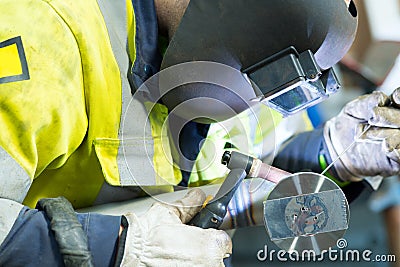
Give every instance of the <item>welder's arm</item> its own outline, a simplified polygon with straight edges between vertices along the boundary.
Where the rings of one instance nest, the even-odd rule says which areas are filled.
[[[381,92],[377,92],[359,97],[347,104],[338,115],[327,122],[324,127],[324,139],[331,157],[334,158],[341,157],[335,164],[335,169],[339,177],[344,181],[359,181],[369,177],[379,176],[383,178],[395,175],[400,172],[400,97],[400,87],[394,91],[392,95],[388,96]]]
[[[304,171],[310,171],[320,173],[333,161],[328,151],[323,134],[323,128],[319,128],[311,131],[300,133],[289,139],[275,158],[273,164],[274,166],[293,173]],[[349,202],[353,201],[362,191],[371,189],[368,183],[364,182],[351,183],[349,182],[343,182],[338,176],[333,166],[325,175],[335,181],[343,190]]]
[[[314,129],[316,130],[300,133],[294,136],[285,143],[283,147],[276,156],[273,163],[274,166],[292,173],[303,171],[312,171],[318,173],[322,173],[322,168],[320,162],[320,158],[325,157],[330,163],[331,159],[325,148],[323,137],[323,129]]]
[[[9,205],[14,205],[15,210],[20,209],[15,222],[0,247],[0,266],[132,266],[165,266],[169,264],[180,266],[184,265],[195,266],[224,266],[223,259],[232,253],[232,246],[230,238],[224,231],[213,229],[202,229],[198,227],[186,225],[199,210],[205,199],[205,193],[199,189],[192,189],[185,197],[168,205],[156,202],[145,214],[138,216],[130,211],[123,216],[102,215],[94,213],[75,213],[70,203],[64,198],[43,199],[38,202],[38,209],[30,209],[15,202],[7,200]],[[8,219],[4,212],[0,220],[1,224]],[[121,233],[121,224],[123,228]]]
[[[51,229],[50,222],[44,211],[36,209],[31,209],[18,203],[3,199],[0,199],[0,202],[9,202],[8,205],[20,209],[15,221],[10,231],[0,246],[0,266],[36,266],[64,266],[63,259],[59,246],[56,241],[55,234]],[[113,266],[115,259],[116,251],[118,243],[118,238],[121,222],[121,216],[113,216],[88,213],[83,214],[76,214],[81,227],[83,228],[93,262],[93,266]],[[0,216],[0,225],[4,220],[11,219]],[[9,210],[8,216],[12,217],[12,210]],[[73,254],[74,251],[67,252]]]
[[[274,165],[283,169],[293,172],[305,170],[311,170],[315,172],[320,172],[335,159],[340,155],[340,159],[335,164],[330,173],[342,181],[359,181],[366,176],[382,175],[384,177],[398,174],[400,167],[399,163],[400,131],[400,87],[389,97],[380,92],[362,96],[348,103],[338,115],[326,123],[323,128],[308,132],[301,133],[291,138],[284,146],[275,158]],[[366,126],[372,127],[364,135],[360,136]],[[343,152],[350,147],[347,153]]]
[[[335,159],[339,158],[327,174],[338,181],[341,186],[348,185],[359,187],[360,183],[349,183],[369,180],[374,187],[380,184],[376,182],[376,176],[386,177],[398,174],[400,169],[400,93],[400,88],[395,90],[390,97],[380,92],[375,92],[371,94],[362,96],[348,103],[338,115],[327,122],[322,129],[318,129],[311,132],[302,133],[292,138],[281,151],[276,158],[275,163],[278,167],[291,171],[311,170],[315,172],[320,172]]]
[[[21,204],[31,186],[33,178],[29,174],[34,173],[34,168],[41,168],[36,164],[26,164],[30,167],[24,168],[18,163],[28,158],[36,159],[41,157],[36,155],[29,157],[29,149],[22,149],[10,142],[4,145],[0,145],[0,256],[0,266],[24,266],[36,264],[40,266],[61,266],[63,260],[61,256],[59,243],[57,244],[54,230],[44,210],[31,209]],[[74,229],[81,229],[82,234],[86,239],[86,243],[91,251],[94,263],[100,263],[108,265],[112,261],[113,253],[116,242],[121,221],[120,215],[116,217],[97,215],[85,215],[81,214],[77,217],[71,206],[70,211],[71,218],[75,220]],[[1,137],[18,134],[8,127],[3,133]],[[16,157],[9,156],[16,151],[23,151]],[[24,140],[20,140],[18,144],[28,145]],[[76,250],[72,250],[66,253],[74,254]]]

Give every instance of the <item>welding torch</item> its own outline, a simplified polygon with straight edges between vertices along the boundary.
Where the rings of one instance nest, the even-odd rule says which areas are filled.
[[[213,199],[209,202],[204,204],[202,209],[188,224],[204,228],[219,228],[223,222],[228,210],[228,205],[237,190],[242,182],[247,177],[262,178],[276,184],[284,177],[285,177],[291,174],[262,162],[260,159],[234,151],[225,151],[220,162],[231,170],[229,173]]]

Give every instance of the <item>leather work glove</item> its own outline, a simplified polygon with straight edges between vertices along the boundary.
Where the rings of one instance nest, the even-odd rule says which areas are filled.
[[[385,177],[392,176],[399,173],[400,165],[400,108],[400,88],[397,88],[390,97],[381,92],[377,92],[359,97],[346,105],[338,115],[326,123],[324,130],[324,139],[327,145],[332,161],[340,155],[340,159],[334,164],[336,172],[343,181],[359,181],[366,177],[380,176]],[[354,141],[356,142],[347,152],[341,155]],[[367,131],[366,127],[370,127]]]
[[[204,229],[193,226],[185,225],[200,209],[205,200],[205,193],[199,189],[191,189],[184,198],[175,202],[171,205],[156,203],[142,216],[138,217],[132,213],[125,215],[129,223],[126,239],[124,255],[120,266],[213,266],[224,266],[223,262],[223,258],[228,257],[232,252],[232,244],[229,236],[223,230],[209,229]]]

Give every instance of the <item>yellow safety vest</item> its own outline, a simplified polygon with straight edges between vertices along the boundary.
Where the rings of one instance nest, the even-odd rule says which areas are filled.
[[[14,0],[1,0],[0,9],[5,11],[0,16],[0,123],[2,130],[0,137],[0,152],[15,161],[25,173],[27,177],[11,173],[8,179],[25,185],[27,192],[23,188],[24,204],[33,207],[39,198],[64,196],[70,200],[76,208],[89,206],[93,203],[105,180],[112,186],[136,186],[173,185],[179,183],[181,176],[173,164],[167,130],[161,128],[167,115],[167,109],[157,103],[149,115],[146,106],[150,103],[140,103],[131,97],[131,91],[126,76],[129,66],[129,60],[134,63],[136,53],[135,42],[135,14],[130,0],[125,1],[86,0],[82,1],[64,0],[19,0],[17,6]],[[206,142],[198,158],[195,169],[190,181],[193,185],[223,176],[223,170],[215,163],[209,168],[199,168],[205,155],[211,155]],[[218,130],[219,124],[211,128],[208,140],[217,140],[219,155],[223,150],[223,144],[230,141],[230,136]],[[263,128],[247,134],[251,136],[249,144],[259,145],[274,124],[264,124]],[[116,7],[125,9],[122,25],[116,24],[112,11]],[[229,131],[239,135],[231,124]],[[246,127],[252,127],[251,118]],[[128,39],[128,54],[125,48]],[[246,115],[240,115],[242,119],[246,120]],[[253,149],[247,151],[256,155]],[[162,190],[172,190],[168,186]],[[121,26],[123,30],[115,30]]]

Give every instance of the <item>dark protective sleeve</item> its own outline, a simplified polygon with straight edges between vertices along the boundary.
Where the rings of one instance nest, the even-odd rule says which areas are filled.
[[[0,247],[0,266],[64,266],[62,255],[60,254],[58,245],[50,228],[50,224],[44,212],[26,207],[21,210],[21,212],[10,232]],[[118,241],[118,237],[121,221],[121,216],[112,216],[89,213],[81,214],[77,213],[77,217],[88,237],[89,247],[93,258],[94,266],[113,266],[114,264]]]
[[[320,156],[323,156],[328,166],[332,161],[332,160],[327,149],[323,136],[323,128],[318,128],[312,131],[304,132],[296,135],[289,140],[275,158],[273,165],[277,167],[292,173],[304,171],[309,171],[317,173],[322,173],[323,170],[320,163]],[[371,187],[365,182],[354,182],[342,187],[342,188],[349,202],[351,202],[360,195],[360,193],[366,189],[371,191]],[[340,180],[333,166],[329,169],[329,174],[339,180]]]
[[[183,155],[188,161],[194,163],[200,151],[202,145],[202,141],[206,139],[210,125],[206,124],[197,123],[193,121],[186,123],[182,129],[179,134],[179,148]],[[181,186],[187,187],[189,182],[189,178],[192,173],[188,171],[183,169],[181,170],[182,176],[182,181],[178,184]],[[193,168],[193,163],[192,165],[189,169]]]
[[[287,142],[282,149],[275,158],[273,164],[274,166],[293,173],[303,171],[312,171],[317,173],[321,173],[322,171],[319,160],[319,156],[323,146],[323,129],[321,128],[313,131],[305,132],[296,135],[289,140]]]

